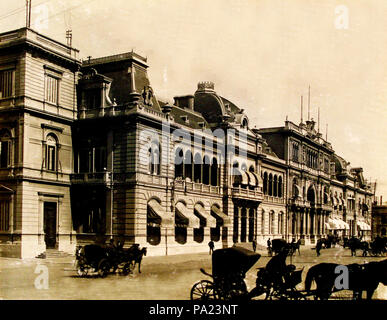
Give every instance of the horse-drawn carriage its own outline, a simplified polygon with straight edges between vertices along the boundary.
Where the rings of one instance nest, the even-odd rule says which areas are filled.
[[[286,249],[271,259],[266,266],[258,269],[255,288],[248,292],[244,279],[246,274],[259,259],[260,255],[244,248],[234,247],[215,250],[212,257],[212,275],[201,269],[202,273],[211,277],[214,281],[202,280],[194,284],[190,293],[191,300],[228,300],[247,301],[254,298],[290,300],[323,299],[338,298],[331,295],[343,290],[353,291],[353,299],[361,299],[363,290],[367,292],[367,298],[370,300],[379,283],[387,285],[387,260],[362,264],[352,264],[346,266],[349,273],[349,288],[337,288],[334,281],[337,277],[337,267],[344,267],[333,263],[320,263],[311,267],[307,272],[303,289],[297,287],[302,281],[302,275],[304,268],[297,270],[293,264],[286,265],[287,254]],[[312,289],[312,282],[316,283],[316,288]],[[280,268],[273,268],[274,264]]]
[[[115,247],[112,243],[110,247],[96,244],[89,244],[91,245],[78,246],[76,250],[76,268],[79,275],[84,276],[95,271],[102,277],[104,277],[111,272],[115,273],[118,269],[122,275],[127,275],[133,272],[136,263],[138,263],[140,272],[140,268],[142,256],[146,254],[146,247],[140,249],[138,244],[134,244],[127,249],[123,248],[123,244],[119,244]]]
[[[365,256],[369,255],[374,256],[379,256],[385,254],[387,251],[387,242],[385,239],[378,237],[373,241],[369,242],[365,241],[360,241],[362,240],[357,238],[353,237],[347,241],[347,242],[345,246],[350,248],[352,256],[356,256],[356,251],[358,250],[362,250],[362,255]]]
[[[300,255],[300,246],[301,242],[299,239],[297,242],[293,242],[289,243],[286,240],[282,239],[273,239],[271,242],[271,248],[269,248],[269,255],[276,254],[277,254],[283,250],[287,250],[288,254],[291,256],[297,251],[298,251]]]
[[[212,255],[212,274],[207,273],[204,269],[199,269],[202,273],[212,278],[214,281],[202,280],[194,284],[191,290],[191,300],[213,300],[211,299],[225,300],[244,299],[248,294],[247,288],[244,280],[246,272],[257,262],[261,255],[253,252],[244,248],[236,247],[215,250]]]
[[[234,247],[230,248],[215,250],[212,256],[212,274],[207,273],[204,269],[200,269],[203,274],[211,277],[214,281],[202,280],[194,284],[190,294],[191,300],[210,300],[214,299],[221,300],[238,300],[240,301],[249,300],[255,297],[263,295],[265,299],[278,299],[282,298],[293,299],[298,299],[305,296],[300,293],[298,294],[295,287],[302,281],[302,270],[296,270],[294,265],[287,266],[287,271],[284,276],[284,281],[281,285],[276,281],[276,277],[265,268],[259,268],[258,270],[255,288],[248,292],[246,284],[244,280],[246,273],[259,259],[261,255],[243,248]]]

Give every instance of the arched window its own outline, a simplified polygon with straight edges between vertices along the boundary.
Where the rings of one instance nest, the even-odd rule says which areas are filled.
[[[6,130],[2,130],[0,134],[0,168],[6,168],[10,165],[11,159],[11,137],[10,133]]]
[[[275,224],[275,215],[274,211],[271,211],[269,215],[269,232],[270,234],[274,234],[275,232],[275,228],[274,230]]]
[[[160,172],[161,163],[160,150],[157,142],[152,142],[151,146],[148,150],[149,158],[149,170],[150,174],[160,175]]]
[[[148,202],[147,207],[147,242],[152,245],[158,245],[161,241],[161,219],[156,210],[154,210],[158,208],[162,206],[161,205],[158,200],[154,199],[152,199]]]
[[[248,208],[249,216],[249,230],[248,241],[251,242],[254,240],[255,230],[255,220],[254,209],[250,208],[249,210]]]
[[[215,157],[212,159],[211,170],[211,185],[216,186],[219,184],[218,181],[218,165],[217,160]]]
[[[273,196],[276,197],[277,197],[278,193],[277,194],[278,188],[278,184],[277,175],[274,175],[273,190]]]
[[[268,176],[267,172],[264,172],[263,177],[263,191],[265,195],[268,193]]]
[[[248,122],[246,118],[244,118],[242,122],[241,128],[242,127],[243,129],[247,129],[248,127]]]
[[[308,189],[307,196],[307,200],[311,202],[311,203],[315,203],[315,192],[313,187],[311,185]]]
[[[282,176],[279,176],[278,181],[278,196],[280,199],[283,195],[283,191]]]
[[[273,195],[273,177],[271,173],[269,175],[268,193],[268,195],[271,196]]]
[[[45,168],[50,171],[56,171],[57,169],[58,160],[57,143],[57,139],[55,135],[51,134],[49,134],[46,139],[45,148]]]
[[[292,193],[294,198],[298,198],[300,196],[299,192],[300,193],[299,191],[298,182],[297,178],[294,178],[293,181]]]
[[[324,187],[323,196],[323,202],[324,204],[328,204],[329,199],[328,196],[328,192],[327,187]]]
[[[203,182],[202,181],[202,158],[200,154],[198,153],[196,153],[194,157],[194,182],[199,183]]]
[[[194,214],[199,218],[200,222],[199,228],[194,228],[193,230],[194,234],[193,234],[195,242],[202,243],[204,239],[204,228],[206,225],[206,220],[197,210],[195,205],[194,210]],[[200,206],[203,207],[203,205],[199,203]]]
[[[187,218],[180,215],[175,205],[175,241],[180,244],[185,244],[187,241],[187,232],[188,224],[189,222]]]
[[[177,148],[175,151],[175,163],[174,161],[175,167],[175,178],[179,177],[183,177],[183,151],[181,148]]]
[[[193,179],[192,174],[193,159],[192,154],[190,150],[187,150],[185,154],[184,163],[184,174],[185,178]]]
[[[233,230],[233,241],[234,243],[238,242],[239,234],[239,211],[237,206],[234,206],[234,213]]]
[[[278,234],[282,234],[283,232],[283,212],[280,212],[278,215],[278,224],[277,231],[278,229]]]
[[[239,169],[239,165],[238,161],[234,161],[232,169],[233,183],[234,186],[239,186],[241,184],[242,180],[242,178],[241,173]]]
[[[207,184],[206,185],[210,184],[210,160],[208,156],[207,155],[203,157],[203,184]]]
[[[240,221],[241,225],[241,232],[240,241],[242,242],[246,242],[247,228],[247,211],[245,207],[244,206],[241,210],[241,217]]]

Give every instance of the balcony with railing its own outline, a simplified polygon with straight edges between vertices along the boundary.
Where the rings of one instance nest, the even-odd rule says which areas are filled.
[[[266,195],[264,195],[264,202],[271,203],[279,204],[283,204],[285,203],[285,199],[281,197],[277,197]]]
[[[237,187],[232,187],[231,189],[231,193],[234,198],[240,198],[248,200],[258,201],[262,201],[263,199],[262,187],[257,187],[253,189],[246,188],[242,188],[241,186]]]
[[[288,204],[293,206],[309,208],[311,207],[311,205],[310,201],[304,200],[300,198],[292,198],[288,199]]]
[[[107,171],[102,172],[76,173],[70,175],[70,179],[72,184],[97,184],[110,185],[112,181],[112,173]]]
[[[87,119],[105,117],[111,117],[127,115],[136,114],[134,113],[145,115],[158,120],[164,121],[168,120],[168,116],[163,113],[145,106],[137,105],[112,105],[108,106],[102,106],[97,108],[93,108],[89,109],[82,105],[79,109],[79,119]]]
[[[221,194],[221,187],[219,186],[215,186],[184,180],[175,180],[174,183],[175,190],[179,191],[190,192],[206,193],[217,194]]]

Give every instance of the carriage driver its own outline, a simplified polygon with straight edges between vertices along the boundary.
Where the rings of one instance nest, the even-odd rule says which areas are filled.
[[[281,286],[284,282],[284,281],[283,277],[287,275],[289,269],[286,264],[286,259],[288,254],[288,250],[284,247],[277,255],[270,259],[265,268],[265,269],[267,273],[271,278],[273,282],[274,286]]]

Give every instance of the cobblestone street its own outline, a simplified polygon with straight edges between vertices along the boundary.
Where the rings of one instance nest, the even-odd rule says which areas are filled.
[[[0,258],[0,299],[101,299],[106,300],[113,299],[136,300],[189,300],[190,290],[195,282],[209,278],[201,273],[199,268],[203,268],[207,271],[211,271],[211,256],[205,253],[196,254],[156,257],[144,257],[140,275],[136,269],[133,275],[125,276],[117,274],[102,278],[92,276],[80,278],[73,267],[74,257],[22,260],[7,258]],[[358,263],[364,263],[364,261],[379,261],[387,257],[351,257],[349,249],[344,249],[340,247],[321,250],[321,257],[316,257],[315,251],[310,247],[301,247],[301,255],[296,254],[292,259],[288,258],[287,263],[293,263],[299,268],[305,267],[303,274],[304,279],[308,270],[312,265],[322,262],[333,262],[341,264]],[[246,275],[246,283],[249,291],[255,286],[256,272],[257,267],[265,266],[270,258],[265,251],[257,251],[263,255],[257,263]],[[39,275],[38,265],[47,265],[49,276],[49,289],[37,289],[34,282]],[[387,300],[387,287],[380,284],[373,298]],[[348,294],[342,291],[342,296]],[[299,289],[303,289],[302,282]]]

